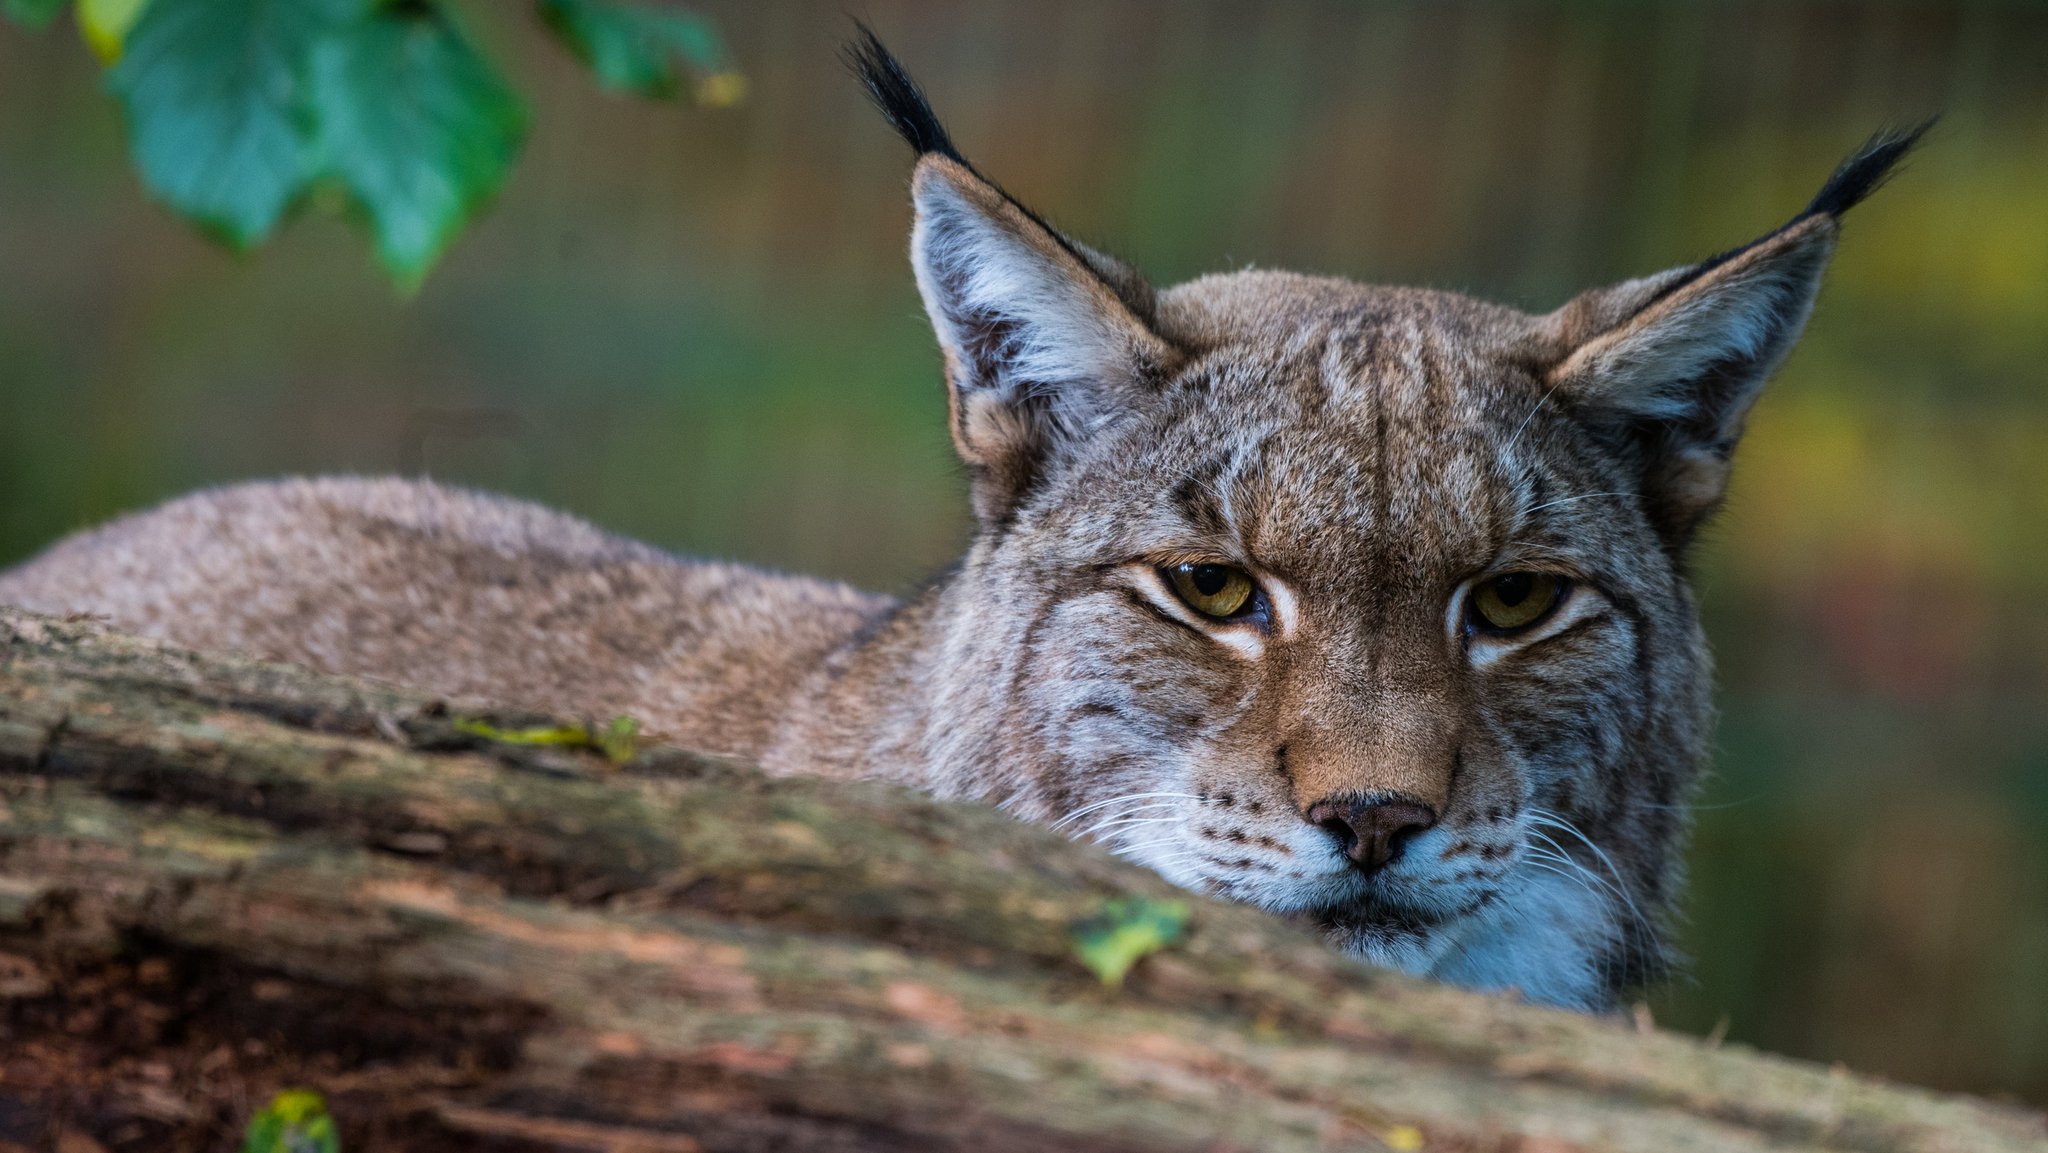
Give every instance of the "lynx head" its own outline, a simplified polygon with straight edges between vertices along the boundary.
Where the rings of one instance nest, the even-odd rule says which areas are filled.
[[[1873,189],[1919,133],[1879,135],[1840,168],[1804,212],[1759,240],[1708,260],[1586,293],[1541,316],[1454,295],[1257,270],[1217,275],[1156,292],[1127,265],[1060,234],[965,162],[897,62],[869,34],[850,55],[878,104],[915,148],[913,269],[945,358],[952,438],[970,473],[979,533],[946,593],[961,610],[934,670],[928,752],[962,787],[1144,863],[1179,884],[1313,919],[1347,948],[1382,964],[1564,1005],[1601,1007],[1664,964],[1657,933],[1674,894],[1688,801],[1707,744],[1710,670],[1684,563],[1690,543],[1720,500],[1747,411],[1806,321],[1844,211]]]

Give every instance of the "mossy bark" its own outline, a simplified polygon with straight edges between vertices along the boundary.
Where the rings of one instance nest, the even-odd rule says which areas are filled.
[[[1404,980],[1353,965],[1302,931],[1240,906],[1198,901],[1186,939],[1140,963],[1120,989],[1107,988],[1074,959],[1072,930],[1117,896],[1172,896],[1152,875],[998,814],[878,786],[764,777],[745,768],[662,748],[617,766],[595,752],[505,744],[465,733],[457,720],[480,714],[502,729],[540,721],[240,657],[190,653],[76,622],[0,610],[0,1149],[231,1149],[246,1118],[281,1087],[308,1086],[326,1094],[348,1150],[1259,1150],[1644,1150],[1995,1151],[2048,1148],[2044,1118],[2019,1109],[1885,1085],[1835,1070]]]

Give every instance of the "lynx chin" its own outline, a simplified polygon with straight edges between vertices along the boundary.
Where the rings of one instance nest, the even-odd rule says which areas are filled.
[[[90,613],[188,645],[251,650],[330,670],[589,715],[631,714],[662,739],[758,761],[771,772],[873,777],[996,805],[1149,866],[1178,884],[1313,921],[1341,948],[1385,966],[1562,1005],[1598,1009],[1662,971],[1690,798],[1708,741],[1710,664],[1687,575],[1687,551],[1720,500],[1747,412],[1807,320],[1845,213],[1879,185],[1921,132],[1880,133],[1839,167],[1804,211],[1761,238],[1705,260],[1584,293],[1542,316],[1442,292],[1254,269],[1156,289],[1130,266],[1057,231],[965,161],[899,63],[865,29],[847,57],[884,114],[915,149],[911,265],[943,355],[952,439],[970,474],[978,531],[958,564],[909,600],[675,556],[527,503],[410,480],[288,480],[205,491],[72,537],[0,578],[0,603]]]

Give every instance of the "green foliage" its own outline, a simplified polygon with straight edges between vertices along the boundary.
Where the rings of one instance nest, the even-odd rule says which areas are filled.
[[[699,96],[704,103],[727,104],[737,99],[736,79],[720,37],[707,18],[675,8],[659,8],[597,0],[540,0],[541,15],[562,41],[591,68],[603,88],[657,98],[672,98],[682,91],[686,71],[700,75]]]
[[[371,223],[379,258],[400,286],[416,288],[455,232],[504,180],[524,134],[525,112],[489,64],[473,51],[441,9],[428,3],[378,3],[373,0],[152,0],[126,39],[109,81],[128,109],[133,155],[147,185],[164,201],[239,251],[260,243],[313,183],[330,177],[344,188]]]
[[[1188,905],[1178,900],[1161,901],[1137,897],[1110,901],[1101,914],[1076,929],[1071,941],[1077,958],[1107,986],[1118,988],[1129,971],[1141,958],[1172,945],[1183,936],[1189,917]]]
[[[319,169],[298,108],[302,77],[313,45],[367,16],[368,0],[154,0],[131,30],[108,81],[127,109],[132,156],[147,186],[161,199],[236,250],[261,242]]]
[[[63,8],[66,0],[0,0],[0,13],[10,19],[28,26],[40,28],[48,25]]]
[[[453,725],[457,731],[488,740],[509,744],[555,746],[596,750],[614,763],[621,764],[631,760],[638,751],[638,722],[629,716],[616,716],[603,730],[581,725],[504,729],[478,718],[454,718]]]
[[[340,1143],[334,1123],[320,1094],[307,1090],[286,1090],[275,1095],[270,1104],[251,1119],[246,1130],[242,1153],[340,1153]]]
[[[313,188],[329,184],[368,223],[378,260],[402,291],[415,291],[460,229],[486,205],[508,176],[526,135],[527,112],[491,62],[475,50],[437,0],[79,0],[80,34],[109,67],[109,85],[126,110],[132,158],[152,195],[236,251],[260,245]],[[734,104],[745,90],[713,25],[686,11],[580,0],[538,0],[541,14],[565,45],[590,64],[602,87],[654,96],[675,95],[687,71],[696,75],[700,103]],[[29,26],[44,26],[63,8],[63,0],[0,0],[0,13]]]
[[[314,150],[373,222],[379,260],[400,285],[414,290],[464,222],[485,203],[506,177],[524,136],[526,117],[522,104],[437,8],[387,6],[348,35],[327,38],[314,45],[308,85]]]

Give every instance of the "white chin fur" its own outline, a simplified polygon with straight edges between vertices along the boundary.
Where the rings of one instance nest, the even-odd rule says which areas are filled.
[[[1529,1001],[1582,1010],[1603,1008],[1608,994],[1596,964],[1602,946],[1613,937],[1613,905],[1570,878],[1523,869],[1518,891],[1507,893],[1473,916],[1446,925],[1432,937],[1430,962],[1421,968],[1395,967],[1460,986],[1484,990],[1516,990]]]

